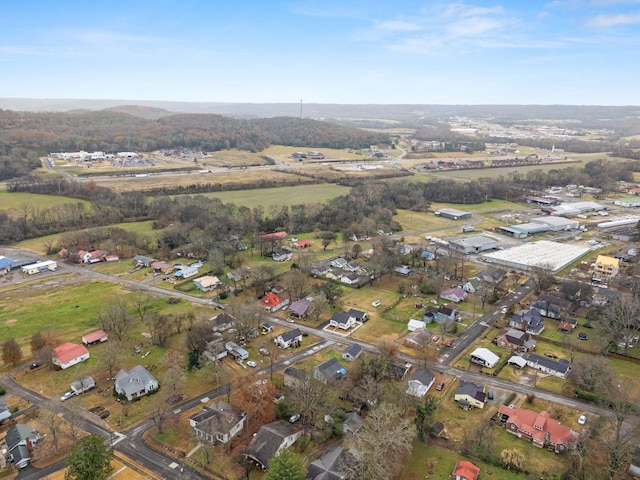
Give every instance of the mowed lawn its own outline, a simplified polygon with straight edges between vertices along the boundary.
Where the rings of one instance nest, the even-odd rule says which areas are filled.
[[[0,210],[12,210],[21,211],[26,204],[41,209],[52,207],[64,204],[71,204],[82,203],[86,208],[90,208],[90,202],[73,198],[62,196],[36,194],[23,192],[10,192],[6,190],[0,190]]]
[[[123,288],[116,284],[101,282],[78,283],[68,286],[69,280],[76,281],[74,277],[66,276],[62,278],[53,277],[45,281],[39,281],[7,287],[0,290],[0,342],[14,338],[24,345],[28,344],[29,339],[35,332],[64,334],[64,340],[79,341],[82,335],[98,325],[98,311],[106,307],[113,298],[123,298]]]
[[[309,185],[293,187],[284,187],[260,189],[235,191],[208,193],[202,195],[211,198],[218,198],[224,203],[230,203],[251,208],[261,206],[267,209],[273,205],[290,206],[300,204],[324,203],[329,200],[338,196],[348,194],[351,188],[338,185],[326,184],[320,184],[318,185]]]

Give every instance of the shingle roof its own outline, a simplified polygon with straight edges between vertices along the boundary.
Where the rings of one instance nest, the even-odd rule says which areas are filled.
[[[116,386],[126,394],[129,395],[135,394],[141,390],[140,386],[145,386],[152,382],[158,382],[142,365],[137,365],[128,372],[124,369],[120,370],[116,376]]]
[[[281,334],[281,337],[284,342],[287,342],[294,339],[299,336],[301,336],[301,332],[298,327],[294,329],[290,330]]]
[[[277,420],[277,421],[264,425],[260,428],[245,451],[244,454],[252,457],[262,465],[266,467],[269,461],[276,453],[281,446],[285,438],[298,432],[298,428],[290,423],[283,420]]]

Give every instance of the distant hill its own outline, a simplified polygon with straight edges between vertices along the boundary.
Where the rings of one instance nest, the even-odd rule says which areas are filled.
[[[301,103],[241,103],[152,101],[93,99],[46,99],[0,98],[0,109],[31,112],[67,112],[73,110],[99,110],[110,109],[145,118],[155,119],[174,113],[215,114],[238,118],[299,117],[335,121],[364,119],[379,120],[390,120],[408,123],[419,123],[427,119],[466,116],[505,122],[537,119],[560,120],[575,120],[585,123],[595,123],[595,120],[616,120],[640,116],[640,106],[590,106],[568,105],[431,105],[333,104]]]

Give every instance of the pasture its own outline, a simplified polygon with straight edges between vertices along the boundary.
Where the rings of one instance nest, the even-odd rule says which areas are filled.
[[[22,192],[10,192],[6,190],[0,190],[0,210],[6,210],[13,214],[18,214],[23,213],[24,207],[28,205],[32,208],[43,209],[66,204],[74,204],[79,203],[83,204],[85,208],[90,208],[91,204],[87,201],[63,196],[47,195]]]

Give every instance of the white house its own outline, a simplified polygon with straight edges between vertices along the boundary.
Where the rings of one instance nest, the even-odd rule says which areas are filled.
[[[279,347],[284,348],[288,348],[294,344],[298,344],[302,342],[302,334],[299,328],[295,328],[279,335],[273,340]]]
[[[475,349],[471,354],[471,361],[478,364],[482,365],[487,368],[493,368],[499,361],[500,357],[489,350],[490,349],[480,347]]]
[[[420,369],[416,370],[409,380],[408,384],[408,388],[406,391],[407,394],[420,398],[424,396],[435,381],[435,377],[432,372],[427,369]]]
[[[90,353],[84,345],[71,343],[72,342],[67,342],[53,349],[52,363],[63,369],[68,368],[76,364],[89,359]]]
[[[455,303],[458,303],[465,300],[467,296],[467,292],[461,288],[456,287],[454,288],[446,289],[441,292],[440,297],[447,300],[451,301]]]
[[[346,312],[335,312],[330,319],[329,324],[331,327],[338,328],[345,330],[348,330],[352,328],[356,325],[356,320],[355,316],[351,316]]]
[[[193,280],[195,287],[204,292],[210,291],[221,286],[222,282],[215,276],[206,275]]]
[[[246,416],[245,411],[226,402],[220,401],[204,407],[202,412],[195,414],[190,417],[190,425],[196,433],[196,437],[200,440],[212,444],[218,442],[227,443],[243,429]]]
[[[123,395],[129,400],[140,397],[151,392],[158,389],[159,385],[157,380],[141,365],[137,365],[128,372],[123,369],[119,371],[115,378],[115,389],[117,393]]]

